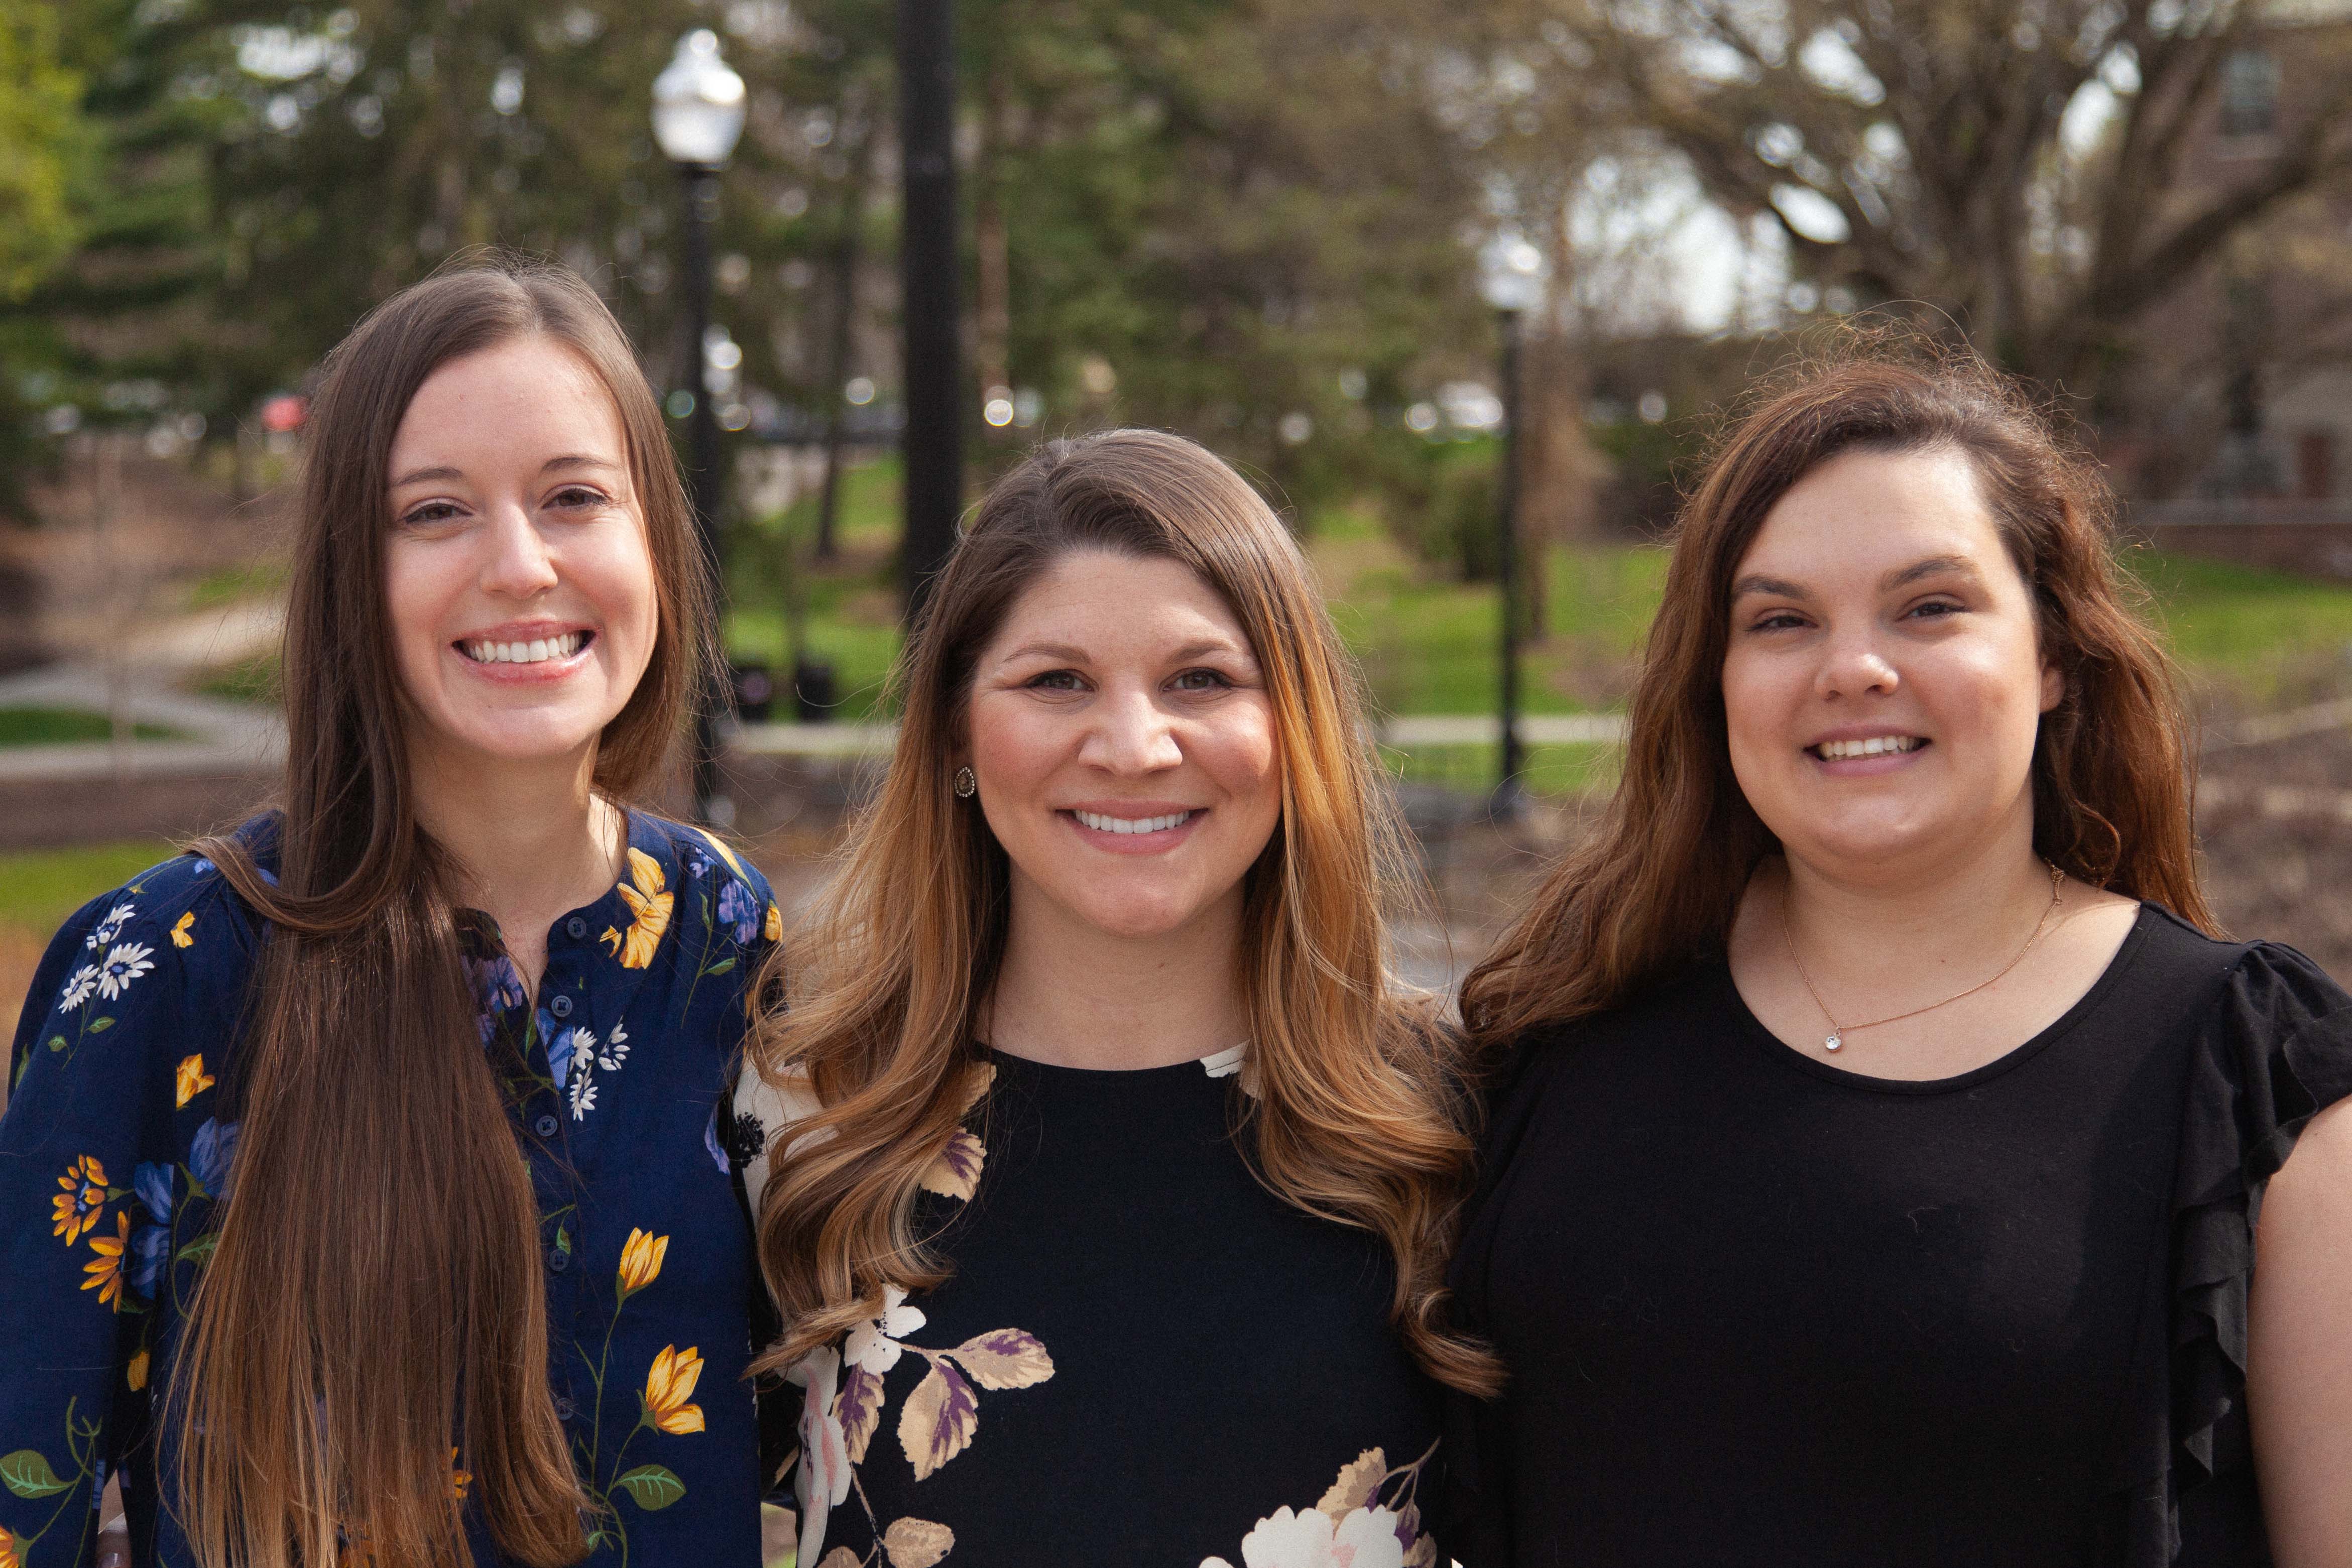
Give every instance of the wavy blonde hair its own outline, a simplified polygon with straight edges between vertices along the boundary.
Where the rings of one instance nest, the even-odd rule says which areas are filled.
[[[1092,550],[1181,562],[1221,594],[1246,632],[1264,673],[1281,761],[1281,821],[1245,880],[1240,981],[1251,1026],[1250,1090],[1233,1098],[1237,1134],[1262,1183],[1298,1209],[1380,1235],[1396,1263],[1392,1323],[1424,1368],[1452,1386],[1484,1393],[1500,1381],[1491,1356],[1443,1326],[1441,1277],[1473,1156],[1454,1043],[1426,998],[1391,977],[1384,911],[1412,885],[1399,819],[1364,739],[1361,695],[1301,552],[1267,504],[1232,469],[1192,442],[1152,431],[1123,430],[1049,444],[995,485],[942,572],[893,676],[904,714],[891,773],[853,831],[826,901],[771,960],[748,1051],[768,1083],[820,1107],[775,1136],[776,1167],[759,1200],[759,1261],[787,1327],[758,1370],[780,1371],[875,1314],[886,1285],[934,1289],[951,1272],[912,1221],[918,1189],[978,1094],[977,1025],[1007,941],[1009,863],[973,801],[955,799],[949,782],[964,743],[975,662],[1022,593],[1071,551]]]

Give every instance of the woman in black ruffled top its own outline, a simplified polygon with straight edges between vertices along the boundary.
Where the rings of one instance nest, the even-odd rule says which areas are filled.
[[[1453,1275],[1460,1320],[1500,1350],[1512,1379],[1498,1401],[1457,1400],[1450,1453],[1460,1555],[1478,1568],[1507,1564],[2046,1565],[2352,1563],[2352,1122],[2328,1107],[2352,1091],[2352,998],[2293,949],[2221,940],[2196,883],[2182,716],[2161,650],[2119,601],[2099,480],[2014,389],[1972,361],[1864,353],[1797,373],[1729,432],[1687,508],[1633,707],[1626,773],[1608,819],[1465,989],[1465,1018],[1502,1065],[1482,1185]]]

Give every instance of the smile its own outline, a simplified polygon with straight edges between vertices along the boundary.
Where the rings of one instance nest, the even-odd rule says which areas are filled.
[[[1830,761],[1913,752],[1928,744],[1923,737],[1890,735],[1860,739],[1824,741],[1806,749],[1822,760]]]
[[[1125,819],[1074,809],[1069,814],[1084,826],[1096,831],[1122,835],[1139,835],[1171,831],[1182,825],[1199,812],[1192,810],[1140,819]]]
[[[550,638],[527,641],[499,642],[485,640],[455,643],[461,654],[474,663],[526,664],[572,657],[593,639],[593,632],[571,632]]]

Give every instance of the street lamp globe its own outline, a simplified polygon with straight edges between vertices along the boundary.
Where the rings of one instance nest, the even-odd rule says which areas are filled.
[[[1513,228],[1498,233],[1479,249],[1480,293],[1486,303],[1496,311],[1516,314],[1532,309],[1541,303],[1549,267],[1540,249]]]
[[[745,88],[741,78],[723,62],[717,35],[706,27],[688,32],[679,41],[674,58],[655,80],[652,119],[656,139],[665,155],[675,162],[693,168],[718,168],[727,162],[741,132],[745,118]]]

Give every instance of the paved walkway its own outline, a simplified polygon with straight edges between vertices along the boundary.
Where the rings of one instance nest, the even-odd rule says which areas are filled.
[[[123,677],[122,708],[130,720],[177,730],[185,738],[16,747],[0,747],[0,782],[32,781],[53,782],[231,774],[274,768],[284,758],[285,737],[282,719],[270,708],[179,692],[152,674],[133,671]],[[61,707],[104,714],[110,710],[110,679],[105,670],[83,664],[56,664],[0,680],[0,707]]]

